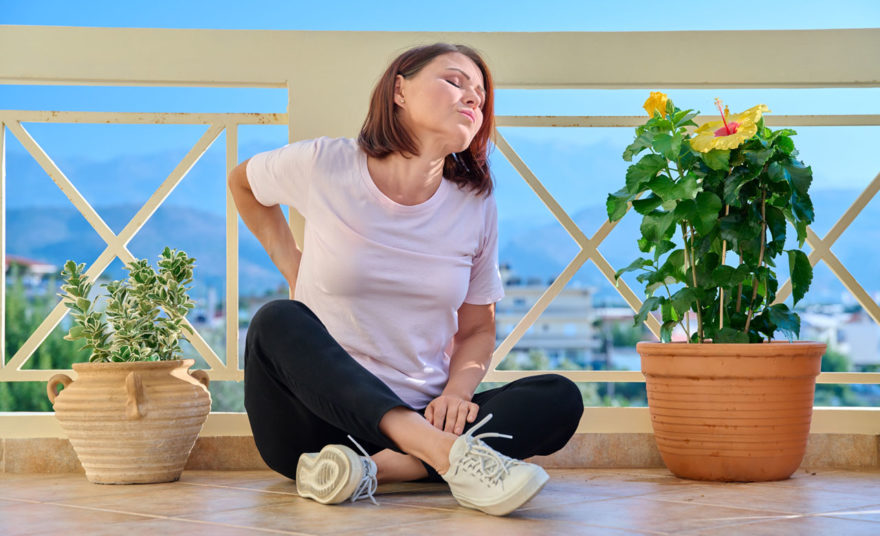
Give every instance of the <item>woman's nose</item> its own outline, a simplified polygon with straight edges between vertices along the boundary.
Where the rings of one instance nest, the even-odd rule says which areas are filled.
[[[470,106],[475,107],[479,100],[478,96],[475,90],[471,90],[466,93],[464,98],[466,103]]]

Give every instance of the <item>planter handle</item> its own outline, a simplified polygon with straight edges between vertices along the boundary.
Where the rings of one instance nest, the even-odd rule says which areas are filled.
[[[204,370],[194,370],[190,371],[190,375],[195,379],[201,383],[207,389],[209,386],[210,381],[207,372]]]
[[[49,379],[47,386],[47,396],[53,405],[58,395],[57,387],[60,383],[66,389],[73,381],[70,377],[64,374],[56,374]]]
[[[132,420],[142,418],[147,414],[146,410],[142,405],[144,401],[144,394],[141,376],[138,372],[132,371],[126,376],[125,383],[127,398],[125,407],[127,417]]]

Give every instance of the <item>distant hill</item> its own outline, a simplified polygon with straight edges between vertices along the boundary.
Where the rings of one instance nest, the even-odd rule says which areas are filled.
[[[225,287],[225,218],[191,208],[162,205],[129,244],[129,249],[136,257],[149,259],[154,265],[158,255],[165,246],[184,250],[196,260],[196,278],[194,289],[200,293],[202,287],[215,287],[223,294]],[[73,206],[69,208],[34,208],[9,210],[7,214],[7,252],[48,262],[61,267],[67,259],[90,265],[104,249],[105,243]],[[239,285],[241,294],[263,293],[266,289],[273,289],[285,282],[253,234],[240,221],[239,226]],[[112,229],[121,229],[139,208],[133,204],[109,207],[95,207],[98,213]],[[126,275],[117,259],[104,274],[115,279]]]
[[[500,221],[499,262],[509,263],[518,275],[551,279],[560,273],[579,251],[578,246],[558,222],[547,223],[514,233],[508,230],[506,222]],[[880,291],[880,249],[880,198],[868,205],[832,247],[832,251],[864,287],[867,292],[876,298]],[[619,223],[598,249],[615,269],[624,267],[640,255],[634,239],[639,235],[639,215],[630,211]],[[821,238],[847,209],[859,193],[848,190],[823,190],[813,194],[817,212],[817,220],[814,229]],[[805,302],[839,302],[846,289],[823,262],[814,269],[814,279]],[[596,287],[598,296],[605,298],[617,296],[616,291],[589,260],[572,280]],[[572,214],[573,221],[590,237],[606,217],[604,207],[593,206]],[[780,284],[787,278],[787,261],[778,259]],[[630,274],[624,278],[636,293],[642,296],[635,278]],[[522,228],[522,222],[512,222],[510,229]],[[797,247],[790,235],[788,248]],[[805,243],[804,250],[809,254],[811,248]]]
[[[222,150],[212,146],[129,245],[134,255],[153,259],[165,245],[184,249],[198,260],[197,285],[214,286],[223,295],[225,264],[225,158]],[[91,263],[103,248],[103,242],[30,156],[10,149],[7,153],[6,230],[7,252],[61,265],[67,259]],[[601,140],[587,143],[564,139],[539,140],[512,131],[504,134],[529,166],[589,237],[605,221],[604,200],[608,192],[618,188],[627,164],[619,159],[618,141]],[[577,253],[577,245],[497,150],[491,154],[499,211],[499,261],[509,263],[518,275],[546,280],[556,277]],[[113,230],[118,233],[179,161],[185,151],[168,151],[150,155],[124,155],[105,161],[92,161],[77,157],[59,157],[55,161]],[[880,223],[880,200],[873,200],[832,250],[870,293],[880,292]],[[255,237],[240,221],[240,286],[242,294],[262,293],[284,282]],[[607,260],[618,269],[640,255],[635,245],[639,222],[636,214],[628,214],[599,248]],[[850,205],[860,191],[828,188],[812,192],[818,220],[813,227],[821,237]],[[818,266],[809,300],[838,302],[844,289],[826,266]],[[617,293],[589,261],[574,278],[582,284],[596,286],[600,296],[613,298]],[[239,153],[245,157],[272,148],[272,144],[250,144],[241,147]],[[110,277],[122,277],[118,260],[110,268]],[[635,290],[634,277],[627,278]],[[820,183],[833,184],[827,177]]]

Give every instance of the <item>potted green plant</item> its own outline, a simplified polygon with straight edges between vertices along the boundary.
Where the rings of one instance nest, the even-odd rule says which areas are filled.
[[[89,298],[94,284],[83,274],[84,265],[68,259],[61,274],[64,283],[61,287],[65,306],[72,310],[73,322],[65,339],[85,342],[84,348],[91,350],[90,362],[73,364],[76,381],[63,374],[54,375],[48,382],[47,393],[90,482],[110,484],[167,482],[178,480],[211,407],[207,373],[200,370],[189,372],[194,359],[181,359],[180,341],[190,329],[184,317],[195,306],[188,294],[193,274],[194,260],[183,252],[166,248],[159,256],[157,273],[146,260],[135,260],[126,266],[128,278],[103,284],[108,293],[104,311],[98,310],[98,300]],[[65,388],[57,393],[59,384]]]
[[[793,228],[801,248],[814,215],[808,191],[812,178],[812,169],[798,160],[791,129],[770,130],[763,123],[764,104],[734,115],[716,99],[721,119],[696,125],[697,111],[678,109],[665,94],[653,91],[644,106],[651,118],[635,129],[635,138],[622,155],[630,163],[623,188],[607,197],[607,210],[610,221],[620,220],[630,205],[642,217],[638,249],[645,254],[615,274],[639,270],[636,280],[645,285],[646,298],[634,318],[637,325],[659,308],[662,323],[659,343],[638,342],[656,442],[666,465],[677,476],[705,480],[742,481],[778,480],[789,477],[803,461],[810,425],[815,386],[826,344],[791,340],[800,334],[800,317],[784,303],[776,303],[778,285],[775,258],[787,254],[794,305],[803,298],[812,280],[812,266],[800,248],[785,249],[788,228]],[[680,326],[685,342],[670,342],[675,327]],[[776,332],[784,334],[788,341],[773,341]]]

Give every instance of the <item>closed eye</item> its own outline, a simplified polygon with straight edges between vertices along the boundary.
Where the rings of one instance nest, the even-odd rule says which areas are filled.
[[[449,80],[445,80],[452,85],[457,88],[461,88],[461,86]],[[482,107],[483,103],[482,100],[479,100],[479,104],[478,106],[482,111]]]

